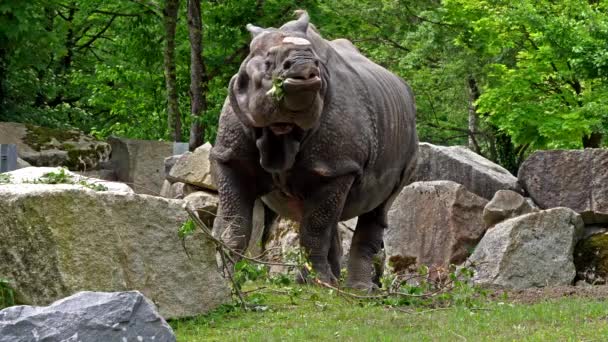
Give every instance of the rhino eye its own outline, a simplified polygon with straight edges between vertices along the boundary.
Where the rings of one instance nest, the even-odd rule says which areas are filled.
[[[265,61],[265,70],[268,71],[271,69],[272,63],[269,61]]]

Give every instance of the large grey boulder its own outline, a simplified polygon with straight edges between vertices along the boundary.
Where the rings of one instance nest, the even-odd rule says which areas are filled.
[[[508,190],[499,190],[492,199],[485,207],[483,213],[483,219],[487,227],[490,227],[500,222],[510,218],[533,212],[540,211],[531,204],[528,200],[518,193]]]
[[[410,266],[419,265],[425,265],[434,268],[444,268],[452,264],[459,264],[465,261],[476,244],[482,237],[486,229],[482,219],[482,213],[487,200],[470,192],[463,186],[451,181],[435,181],[431,182],[416,182],[404,188],[397,197],[388,213],[388,227],[385,232],[384,243],[389,269],[394,272],[406,271]]]
[[[128,184],[134,189],[136,193],[147,194],[158,196],[161,190],[165,177],[165,167],[164,162],[165,158],[171,156],[184,149],[187,149],[188,143],[178,143],[158,141],[139,140],[111,137],[107,139],[112,148],[111,163],[116,174],[117,180]]]
[[[9,122],[0,122],[0,144],[16,144],[19,157],[33,166],[64,166],[72,170],[88,170],[98,168],[99,164],[109,160],[111,149],[109,145],[77,130],[61,130]]]
[[[419,143],[419,151],[417,169],[414,177],[414,181],[424,181],[449,180],[464,185],[466,189],[480,196],[490,200],[498,190],[512,190],[516,192],[521,192],[521,188],[516,177],[515,177],[504,168],[492,162],[464,147],[460,146],[439,146],[428,143]]]
[[[197,148],[194,152],[189,152],[182,155],[175,163],[166,178],[173,183],[176,182],[183,182],[204,189],[215,191],[218,190],[212,177],[211,164],[209,161],[209,155],[212,146],[208,143],[207,143]]]
[[[518,175],[520,182],[533,200],[543,209],[558,207],[568,207],[581,214],[586,224],[603,223],[608,223],[608,149],[586,149],[584,150],[562,150],[540,151],[535,152],[521,165]]]
[[[502,222],[487,231],[468,261],[475,271],[473,282],[484,286],[518,289],[547,286],[570,285],[573,281],[576,274],[573,259],[574,248],[583,233],[584,225],[580,215],[568,208],[554,208],[513,218]]]
[[[163,342],[177,341],[171,328],[163,318],[158,314],[154,305],[138,291],[109,293],[97,292],[80,292],[69,297],[56,301],[47,307],[15,306],[0,311],[0,342],[75,341],[97,342],[120,341],[152,341]]]
[[[214,245],[198,231],[182,240],[177,235],[178,230],[188,217],[183,208],[184,202],[145,195],[104,191],[99,192],[73,185],[63,184],[56,185],[32,184],[12,185],[0,185],[0,275],[9,279],[17,294],[18,303],[44,305],[82,290],[105,291],[139,290],[155,303],[165,318],[192,316],[204,313],[229,300],[230,289],[216,267]]]
[[[107,181],[95,178],[88,177],[57,167],[25,167],[5,174],[9,176],[11,184],[28,184],[46,182],[50,181],[49,175],[58,175],[63,174],[67,184],[73,184],[78,187],[83,188],[99,186],[105,190],[102,191],[133,193],[133,190],[127,185],[123,183]]]

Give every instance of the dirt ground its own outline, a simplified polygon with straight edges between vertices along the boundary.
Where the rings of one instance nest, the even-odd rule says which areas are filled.
[[[503,300],[514,303],[531,304],[541,302],[545,300],[557,299],[567,297],[576,297],[603,300],[608,299],[608,285],[583,285],[579,286],[565,286],[541,288],[534,288],[522,290],[495,290],[488,294],[489,298],[496,300]],[[503,298],[506,291],[506,299]]]

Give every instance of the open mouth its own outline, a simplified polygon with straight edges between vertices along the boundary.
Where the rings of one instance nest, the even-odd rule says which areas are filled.
[[[274,123],[269,126],[270,130],[276,135],[282,135],[290,133],[293,129],[295,125],[290,123]]]
[[[308,78],[298,77],[291,77],[284,80],[283,85],[284,88],[289,91],[306,90],[318,90],[321,85],[321,80],[319,76],[315,76],[311,75],[312,76]]]

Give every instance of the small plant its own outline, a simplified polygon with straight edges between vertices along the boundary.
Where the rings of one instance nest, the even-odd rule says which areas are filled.
[[[105,185],[97,183],[93,183],[82,180],[77,183],[80,185],[86,187],[95,191],[107,191],[108,189]]]
[[[43,174],[41,177],[25,183],[44,184],[73,184],[80,185],[93,190],[98,191],[106,191],[109,189],[103,184],[89,182],[85,180],[75,180],[73,176],[68,173],[67,172],[66,168],[60,168],[58,172],[50,172]]]
[[[8,279],[0,278],[0,309],[1,309],[15,305],[14,292],[12,288]]]
[[[34,182],[36,183],[45,184],[74,184],[73,178],[70,174],[66,173],[66,168],[60,168],[59,172],[49,172],[44,174]]]
[[[280,102],[284,95],[283,83],[284,81],[282,78],[278,77],[273,77],[272,87],[266,94],[266,95],[271,96],[274,100],[276,102]]]
[[[196,226],[193,220],[189,219],[183,223],[178,230],[178,238],[183,239],[188,236],[193,234],[196,228]]]
[[[2,173],[0,173],[0,184],[7,184],[11,183],[12,180],[10,179],[12,178],[10,174]]]

